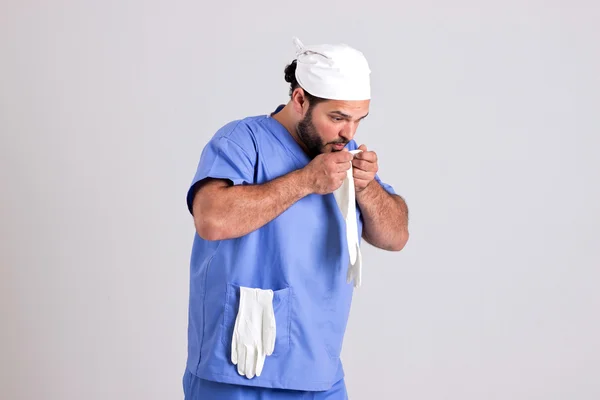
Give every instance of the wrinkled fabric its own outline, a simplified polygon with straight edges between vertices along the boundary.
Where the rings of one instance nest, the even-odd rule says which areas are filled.
[[[232,363],[237,366],[238,373],[250,379],[261,375],[266,357],[272,354],[275,345],[276,331],[276,323],[273,308],[273,291],[253,288],[240,287],[240,302],[236,317],[232,339],[231,358]]]
[[[340,187],[333,193],[341,212],[345,222],[347,245],[349,252],[349,261],[347,277],[347,283],[354,282],[354,287],[360,287],[362,279],[362,256],[360,246],[357,222],[355,217],[356,211],[356,202],[354,182],[352,162],[350,162],[350,167],[347,171],[346,176]],[[354,155],[363,151],[361,150],[351,150],[350,153]]]
[[[206,240],[194,233],[190,267],[188,346],[187,369],[199,378],[229,384],[307,391],[326,391],[345,376],[340,358],[354,287],[347,283],[349,256],[345,223],[334,196],[331,192],[327,195],[312,194],[302,198],[267,224],[239,238],[215,241]],[[207,178],[225,179],[235,186],[262,184],[306,166],[311,160],[286,129],[270,115],[259,115],[230,122],[219,129],[204,147],[187,196],[187,206],[191,213],[196,184]],[[240,374],[231,357],[235,323],[243,287],[272,291],[276,336],[272,354],[266,357],[260,376],[248,377]],[[360,207],[356,207],[355,218],[360,242],[363,223]],[[376,180],[391,194],[395,191],[376,176]],[[345,146],[349,150],[357,150],[357,142],[351,141]]]
[[[184,400],[349,400],[345,383],[343,379],[333,384],[330,389],[322,391],[303,391],[252,387],[220,383],[201,379],[186,370],[183,380],[184,394]]]
[[[297,38],[293,39],[296,49],[296,57],[297,63],[295,75],[300,86],[311,94],[320,98],[349,101],[358,100],[367,100],[371,98],[370,69],[368,62],[362,52],[346,44],[323,44],[306,46]]]

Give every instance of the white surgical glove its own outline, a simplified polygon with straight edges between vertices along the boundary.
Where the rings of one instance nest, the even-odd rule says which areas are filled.
[[[234,326],[232,341],[231,361],[236,364],[238,373],[251,379],[255,376],[260,376],[263,368],[266,356],[271,355],[274,351],[276,332],[276,324],[273,307],[273,291],[253,288],[240,287],[240,298],[239,307]]]
[[[347,171],[347,175],[342,184],[334,193],[334,196],[344,219],[345,219],[347,244],[349,252],[349,263],[347,275],[347,282],[349,283],[354,279],[354,287],[360,287],[362,278],[362,257],[358,237],[358,227],[356,217],[356,208],[355,191],[353,175],[353,169],[351,164],[351,168]],[[353,150],[349,152],[354,155],[361,152],[363,150]]]

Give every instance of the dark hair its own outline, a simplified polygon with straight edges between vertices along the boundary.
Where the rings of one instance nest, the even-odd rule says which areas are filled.
[[[286,66],[284,71],[285,77],[286,82],[290,83],[289,95],[292,96],[293,91],[300,86],[297,81],[295,74],[296,69],[297,65],[297,60],[293,60],[291,63]],[[303,88],[302,88],[309,103],[309,108],[313,107],[317,104],[326,100],[326,99],[315,96],[310,93]]]

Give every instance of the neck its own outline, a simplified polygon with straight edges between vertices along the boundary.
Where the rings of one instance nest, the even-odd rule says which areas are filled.
[[[305,152],[309,151],[305,145],[299,137],[296,128],[299,121],[296,117],[292,109],[291,103],[286,104],[277,114],[273,115],[273,119],[277,120],[281,125],[283,125],[296,142],[300,145]]]

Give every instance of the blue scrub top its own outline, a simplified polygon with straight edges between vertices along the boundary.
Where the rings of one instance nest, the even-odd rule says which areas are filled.
[[[208,242],[195,234],[191,257],[187,369],[200,378],[233,384],[312,391],[328,389],[344,376],[340,355],[352,299],[353,285],[345,281],[349,261],[344,222],[333,194],[321,195],[314,194],[304,197],[266,225],[240,238]],[[261,184],[308,165],[310,159],[284,126],[267,114],[230,122],[218,130],[203,150],[187,198],[188,209],[191,213],[195,183],[207,177],[226,179],[237,185]],[[249,379],[237,373],[237,368],[230,360],[232,334],[239,302],[239,286],[273,290],[276,325],[276,340],[273,354],[266,357],[262,376]],[[357,219],[360,239],[363,225],[360,210],[357,205]],[[395,193],[392,187],[384,183],[376,175],[376,179],[389,193]],[[354,140],[347,144],[349,151],[358,148]]]

